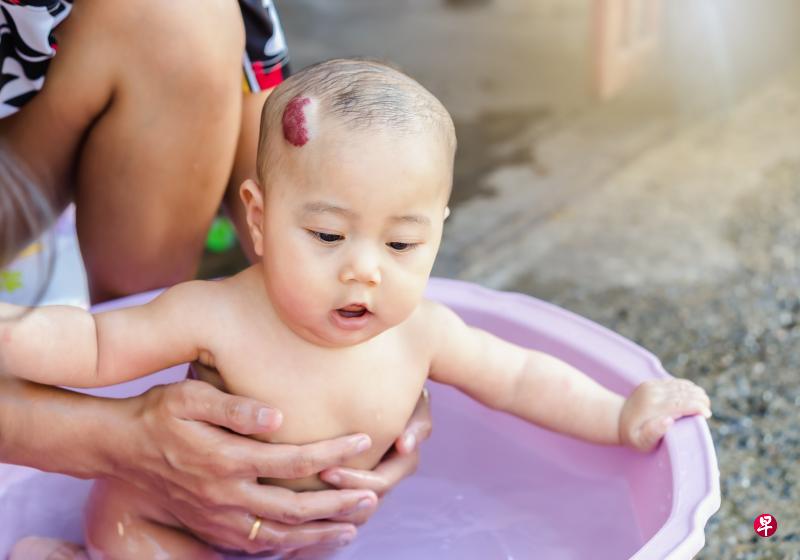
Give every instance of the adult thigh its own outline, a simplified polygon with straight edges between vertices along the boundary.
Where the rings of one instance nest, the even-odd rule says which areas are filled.
[[[221,200],[230,173],[240,124],[241,102],[241,61],[243,46],[243,25],[237,3],[227,0],[141,0],[134,2],[112,2],[124,6],[115,14],[102,0],[92,2],[109,20],[104,36],[115,58],[111,101],[89,130],[81,149],[76,177],[78,231],[94,301],[171,284],[193,276],[207,229]]]

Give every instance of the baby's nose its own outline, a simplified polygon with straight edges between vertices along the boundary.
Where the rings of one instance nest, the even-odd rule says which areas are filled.
[[[376,286],[380,284],[382,279],[379,262],[377,258],[366,253],[358,255],[342,268],[340,275],[340,281],[345,283],[352,282],[357,282],[366,284],[372,286]]]

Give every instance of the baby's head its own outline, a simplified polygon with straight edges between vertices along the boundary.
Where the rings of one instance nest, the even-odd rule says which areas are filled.
[[[283,83],[269,96],[263,112],[258,152],[258,184],[247,180],[240,189],[254,246],[262,260],[265,285],[271,301],[283,321],[300,336],[319,345],[342,346],[360,343],[406,320],[419,305],[439,246],[451,187],[456,140],[452,120],[440,102],[415,81],[396,70],[376,61],[332,60],[304,69]]]

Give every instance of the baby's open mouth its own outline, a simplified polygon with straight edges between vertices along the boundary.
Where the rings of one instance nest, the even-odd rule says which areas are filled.
[[[360,317],[366,314],[368,311],[366,307],[362,305],[350,305],[336,310],[339,315],[346,318],[351,318]]]

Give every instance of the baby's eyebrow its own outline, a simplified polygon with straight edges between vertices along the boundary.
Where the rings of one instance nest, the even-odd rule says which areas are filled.
[[[310,202],[303,205],[303,213],[315,213],[313,214],[330,213],[340,214],[348,217],[355,217],[355,213],[348,209],[323,201],[318,201],[314,202]]]
[[[356,213],[346,208],[324,201],[315,201],[304,204],[302,209],[304,213],[320,214],[327,213],[339,214],[349,218],[357,218]],[[427,216],[412,214],[411,215],[393,216],[390,219],[391,221],[412,223],[424,226],[431,226],[431,221]]]
[[[391,217],[391,221],[403,222],[407,222],[421,225],[426,226],[430,226],[430,219],[425,216],[419,215],[406,215],[402,216],[395,216]]]

